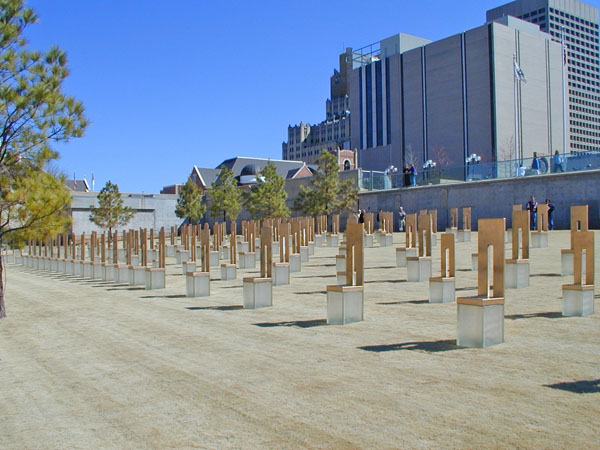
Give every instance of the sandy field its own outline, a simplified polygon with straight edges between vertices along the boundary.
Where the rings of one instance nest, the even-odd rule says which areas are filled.
[[[395,268],[395,247],[365,249],[365,321],[344,326],[326,326],[326,285],[335,283],[335,248],[319,248],[300,273],[293,274],[290,286],[273,287],[274,307],[257,310],[242,310],[242,275],[256,275],[258,271],[238,271],[238,280],[221,282],[218,268],[212,270],[211,297],[186,299],[184,278],[174,260],[169,260],[166,290],[155,291],[49,273],[8,264],[7,318],[0,322],[0,449],[142,448],[369,448],[600,448],[600,247],[600,233],[596,232],[596,315],[563,318],[561,284],[572,283],[572,277],[560,277],[560,249],[569,247],[569,232],[551,232],[549,249],[532,249],[530,288],[506,291],[505,343],[484,350],[456,347],[457,304],[428,304],[428,283],[407,283],[405,268]],[[476,250],[476,232],[471,243],[457,243],[457,295],[475,295],[476,273],[471,270],[470,254]],[[434,247],[433,275],[439,273],[439,246]],[[394,234],[395,246],[404,244],[404,235]]]

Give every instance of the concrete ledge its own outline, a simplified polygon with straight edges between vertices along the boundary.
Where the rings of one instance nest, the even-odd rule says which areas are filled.
[[[459,297],[457,300],[457,345],[466,347],[481,348],[485,348],[504,342],[504,300],[503,298]]]
[[[186,261],[182,263],[182,273],[184,276],[188,273],[197,271],[196,270],[196,261]]]
[[[233,280],[237,278],[237,268],[235,264],[221,264],[221,269],[220,267],[221,275],[221,280]]]
[[[531,237],[531,247],[534,248],[547,248],[548,246],[548,232],[542,231],[538,232],[536,231],[532,231],[530,235]]]
[[[267,307],[271,307],[273,305],[272,300],[272,278],[243,278],[243,303],[244,309],[255,309]]]
[[[256,266],[256,252],[240,252],[238,256],[238,264],[240,269],[254,269]]]
[[[429,303],[450,303],[455,301],[455,277],[431,277],[429,280]]]
[[[91,261],[84,261],[82,264],[82,276],[85,278],[92,278],[92,265]]]
[[[594,314],[594,285],[580,285],[568,284],[562,286],[563,297],[562,308],[562,316],[585,316]]]
[[[471,231],[469,230],[458,230],[456,236],[457,243],[458,242],[471,242]]]
[[[339,244],[339,235],[337,234],[328,234],[327,237],[327,246],[332,247],[337,247]]]
[[[217,251],[211,251],[209,252],[210,262],[210,267],[218,267],[220,263],[219,254],[219,252]]]
[[[176,264],[181,264],[185,262],[189,261],[190,256],[190,252],[187,250],[176,250],[175,255],[176,260]]]
[[[116,277],[115,272],[116,265],[112,264],[104,264],[103,276],[102,280],[105,281],[116,281]]]
[[[322,235],[315,235],[315,239],[314,243],[316,247],[322,247],[323,245],[323,239]]]
[[[129,286],[145,286],[146,280],[146,268],[142,266],[138,266],[131,265],[129,268]]]
[[[282,285],[286,285],[290,284],[290,267],[289,263],[284,262],[282,263],[273,263],[272,272],[273,270],[273,285],[276,286]]]
[[[300,272],[302,264],[301,263],[301,258],[300,254],[290,254],[290,273],[293,273]]]
[[[327,286],[327,323],[330,325],[343,325],[364,320],[364,291],[363,286]]]
[[[415,248],[409,248],[401,247],[396,249],[396,267],[407,267],[407,257],[416,257],[419,251]]]
[[[346,259],[345,255],[337,255],[335,256],[336,260],[336,271],[339,272],[344,272],[346,268]]]
[[[95,279],[100,280],[104,278],[104,267],[102,263],[100,262],[95,262],[93,263],[92,264],[92,278]]]
[[[505,262],[505,287],[507,288],[516,289],[529,287],[530,267],[530,259],[507,259]]]
[[[568,276],[573,275],[574,259],[574,250],[569,249],[561,250],[561,276]]]
[[[118,264],[115,268],[115,282],[120,283],[129,283],[129,266],[125,265]]]
[[[199,297],[210,296],[210,272],[192,272],[186,274],[186,297]]]
[[[145,286],[146,290],[150,290],[161,289],[165,288],[166,284],[166,274],[165,269],[161,268],[146,268],[145,275]]]
[[[426,281],[430,278],[431,274],[432,258],[430,257],[407,257],[407,280],[410,282],[422,282]]]
[[[300,254],[301,262],[304,263],[309,261],[309,250],[307,246],[301,246],[300,249]]]

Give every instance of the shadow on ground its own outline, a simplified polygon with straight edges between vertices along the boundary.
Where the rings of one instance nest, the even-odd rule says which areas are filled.
[[[309,276],[293,276],[293,278],[299,278],[297,279],[305,278],[309,278],[313,279],[316,277],[313,275]],[[320,275],[317,277],[322,278],[332,278],[337,276],[334,274],[332,275]],[[292,274],[294,273],[293,271]]]
[[[538,313],[522,314],[504,315],[506,319],[516,320],[520,319],[539,318],[545,318],[552,319],[563,318],[562,313],[558,312],[542,312]]]
[[[473,286],[471,287],[467,287],[455,288],[455,291],[464,291],[473,290],[477,290],[478,288],[477,286]]]
[[[537,274],[531,274],[530,277],[561,277],[562,275],[558,273],[541,273]]]
[[[107,289],[107,291],[119,291],[126,290],[130,291],[141,290],[145,290],[145,287],[143,286],[136,286],[138,287],[133,287],[115,288]]]
[[[327,325],[326,319],[314,319],[316,320],[296,321],[276,322],[256,323],[252,325],[260,327],[280,327],[282,326],[287,327],[291,327],[308,328]]]
[[[405,301],[385,302],[379,302],[375,304],[379,305],[390,305],[409,304],[420,304],[429,303],[429,302],[428,298],[424,300],[415,300]]]
[[[580,394],[595,393],[600,393],[600,378],[595,380],[584,380],[572,382],[564,382],[553,384],[543,386],[566,391]]]
[[[175,294],[171,295],[165,295],[145,296],[139,297],[143,299],[163,298],[183,298],[188,297],[184,294]]]
[[[439,341],[406,342],[405,343],[381,345],[366,346],[358,347],[360,349],[372,352],[382,352],[402,350],[423,351],[431,353],[445,352],[455,350],[463,349],[465,347],[457,346],[455,340],[443,340]]]
[[[405,279],[398,279],[394,280],[372,280],[364,281],[365,284],[372,283],[404,283],[409,282]]]
[[[215,306],[193,307],[186,307],[185,309],[192,311],[201,310],[227,311],[234,310],[238,310],[243,309],[243,305],[227,305],[223,306]]]

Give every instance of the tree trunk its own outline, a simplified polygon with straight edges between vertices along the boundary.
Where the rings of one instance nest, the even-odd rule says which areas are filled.
[[[1,250],[0,253],[0,319],[6,317],[5,295],[4,272],[4,260]]]

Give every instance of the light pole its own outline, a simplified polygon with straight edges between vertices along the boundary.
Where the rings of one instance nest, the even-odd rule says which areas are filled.
[[[466,158],[467,172],[467,181],[470,181],[470,178],[472,178],[472,173],[471,173],[473,169],[472,166],[481,162],[481,156],[478,155],[474,153],[473,153]]]
[[[429,159],[423,164],[424,173],[428,174],[427,175],[427,179],[430,179],[431,177],[431,171],[435,168],[437,164],[433,160]]]

